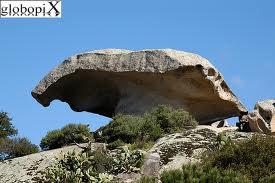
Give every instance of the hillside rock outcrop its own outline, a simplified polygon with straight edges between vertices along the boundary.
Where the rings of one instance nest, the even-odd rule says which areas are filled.
[[[219,128],[204,125],[200,125],[196,128],[180,133],[176,133],[168,135],[158,140],[156,143],[148,153],[149,158],[151,153],[155,156],[160,155],[159,164],[159,172],[162,172],[166,170],[176,169],[180,169],[183,164],[195,163],[199,162],[203,153],[204,152],[209,149],[213,149],[217,145],[217,141],[218,135],[222,133],[234,141],[236,140],[247,139],[252,137],[252,133],[238,132],[235,127]],[[145,162],[145,166],[148,164],[152,166],[152,164]],[[155,166],[158,163],[154,162]],[[145,176],[147,174],[144,172]],[[153,174],[149,176],[153,176]]]
[[[240,116],[246,113],[247,111],[238,98],[235,96],[226,83],[223,77],[209,61],[198,55],[190,53],[168,49],[134,51],[113,49],[88,52],[80,54],[70,57],[44,77],[32,92],[32,96],[43,106],[49,106],[51,102],[56,99],[67,102],[74,111],[86,111],[110,117],[118,113],[129,114],[141,114],[155,106],[161,104],[168,104],[176,107],[180,107],[189,112],[195,117],[200,124],[205,124],[235,116]]]
[[[186,164],[199,161],[202,154],[205,150],[213,148],[217,142],[218,135],[222,132],[224,133],[233,140],[246,139],[251,137],[253,133],[237,132],[235,128],[227,127],[229,128],[219,128],[203,125],[199,125],[197,128],[188,130],[181,133],[166,135],[157,141],[153,147],[145,154],[145,160],[141,172],[133,173],[126,173],[115,175],[115,178],[123,182],[135,182],[144,175],[157,177],[162,171],[180,168],[182,164]],[[33,183],[38,181],[41,175],[40,172],[57,162],[57,158],[61,157],[68,152],[80,152],[82,149],[77,146],[70,146],[58,149],[46,151],[0,162],[0,182],[11,183],[18,182]],[[91,151],[104,148],[106,144],[96,143],[91,143]],[[84,147],[84,144],[80,145]]]
[[[253,132],[268,133],[266,134],[274,133],[275,131],[275,100],[264,100],[266,101],[261,101],[257,102],[255,106],[253,111],[249,112],[249,114],[248,115],[244,115],[240,120],[240,122],[244,124],[247,123],[248,123],[251,131]]]
[[[70,146],[57,149],[51,150],[46,151],[21,157],[3,161],[4,162],[0,162],[0,182],[3,183],[18,183],[16,182],[28,183],[37,182],[36,179],[37,177],[41,176],[40,171],[44,170],[51,165],[53,165],[57,160],[57,158],[61,158],[62,156],[63,155],[69,152],[78,152],[82,151],[82,149],[75,145],[76,146]],[[93,143],[91,149],[95,150],[104,146],[104,144],[97,143]]]

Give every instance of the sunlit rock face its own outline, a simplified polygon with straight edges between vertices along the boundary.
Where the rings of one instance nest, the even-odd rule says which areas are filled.
[[[244,115],[241,119],[241,122],[244,123],[248,123],[251,131],[256,132],[271,134],[275,134],[275,100],[263,100],[265,101],[261,101],[257,102],[255,106],[253,111],[249,112],[248,115]]]
[[[168,104],[175,107],[180,107],[189,112],[202,124],[207,124],[219,120],[235,116],[240,116],[247,112],[246,108],[242,105],[238,98],[234,95],[224,80],[223,76],[204,58],[198,55],[190,53],[168,49],[156,50],[148,50],[134,51],[114,49],[100,50],[80,54],[70,57],[44,77],[32,92],[32,96],[40,103],[44,106],[49,106],[51,102],[56,99],[67,102],[74,111],[86,111],[110,117],[118,113],[129,114],[141,114],[155,106],[161,104]]]

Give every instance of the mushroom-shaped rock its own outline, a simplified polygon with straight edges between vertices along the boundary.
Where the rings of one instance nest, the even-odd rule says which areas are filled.
[[[242,116],[241,120],[241,123],[248,123],[251,131],[253,132],[268,133],[268,134],[273,133],[274,135],[275,131],[275,100],[267,100],[263,101],[257,102],[255,106],[253,111],[252,111],[246,115]]]
[[[57,99],[68,103],[74,111],[86,111],[110,117],[118,113],[129,114],[140,114],[159,104],[168,104],[175,107],[180,107],[191,113],[202,124],[207,124],[219,120],[235,116],[239,116],[247,111],[236,96],[232,92],[224,80],[223,76],[204,58],[198,55],[190,53],[168,49],[134,51],[114,49],[101,50],[84,53],[70,57],[44,77],[32,92],[32,96],[40,103],[44,106],[49,106],[51,101]]]

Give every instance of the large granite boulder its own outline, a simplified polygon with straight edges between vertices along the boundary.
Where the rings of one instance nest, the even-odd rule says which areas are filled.
[[[240,122],[244,124],[247,123],[248,123],[251,131],[255,132],[266,133],[270,134],[275,132],[275,100],[267,100],[263,101],[257,102],[255,106],[253,111],[252,111],[247,115],[242,116],[242,117],[240,120]]]
[[[51,102],[56,99],[67,102],[74,111],[86,111],[110,117],[118,113],[129,114],[139,114],[144,112],[159,104],[168,104],[176,107],[180,107],[191,113],[201,124],[205,124],[246,113],[246,109],[239,100],[232,92],[224,80],[223,76],[204,58],[198,55],[190,53],[168,49],[158,50],[151,50],[133,51],[125,50],[111,49],[109,50],[101,50],[84,53],[70,57],[44,77],[32,92],[32,96],[40,103],[44,106],[49,106]]]

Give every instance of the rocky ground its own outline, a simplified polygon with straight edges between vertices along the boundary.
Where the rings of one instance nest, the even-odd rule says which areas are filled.
[[[237,132],[236,129],[231,127],[219,128],[208,126],[204,126],[200,125],[195,129],[188,130],[182,133],[177,133],[168,135],[158,140],[156,143],[147,153],[141,174],[121,174],[117,177],[124,182],[132,182],[144,175],[156,175],[165,170],[179,168],[182,164],[186,163],[199,161],[199,158],[202,152],[211,147],[215,144],[219,133],[224,132],[234,140],[236,140],[250,137],[252,133]],[[35,182],[35,177],[39,176],[39,172],[55,162],[57,158],[70,151],[80,151],[81,149],[76,146],[71,146],[53,150],[47,151],[5,161],[0,163],[0,182],[10,183],[19,182]],[[103,144],[94,143],[91,147],[95,150]]]
[[[39,171],[43,170],[47,167],[51,165],[55,162],[57,161],[55,160],[68,152],[76,151],[74,152],[80,152],[81,150],[79,147],[75,146],[67,146],[69,147],[65,147],[58,149],[46,151],[17,158],[0,162],[0,182],[7,183],[19,183],[17,182],[24,183],[35,182],[35,177],[39,176]],[[93,144],[92,148],[96,149],[100,144]]]

